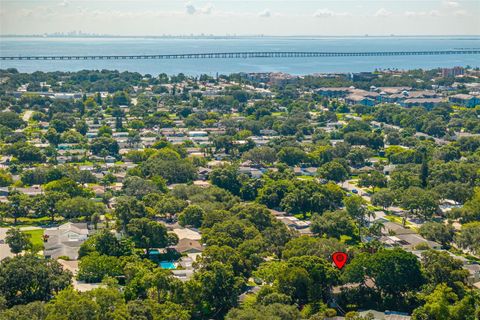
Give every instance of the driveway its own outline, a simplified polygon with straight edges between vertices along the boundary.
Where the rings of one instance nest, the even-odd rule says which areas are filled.
[[[10,251],[10,247],[3,241],[5,241],[6,233],[9,229],[10,228],[0,228],[0,261],[6,258],[7,257],[12,257],[15,255]]]
[[[353,184],[352,183],[353,180],[349,180],[342,183],[338,183],[339,186],[351,192],[352,192],[353,189],[356,189],[358,191],[358,195],[359,195],[365,200],[369,203],[371,203],[371,197],[363,190],[359,187]]]
[[[26,122],[28,122],[32,115],[34,111],[32,110],[28,110],[23,114],[22,119]]]

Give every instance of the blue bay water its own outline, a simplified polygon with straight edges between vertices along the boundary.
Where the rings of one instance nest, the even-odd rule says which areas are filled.
[[[480,36],[468,36],[444,37],[269,37],[201,39],[183,38],[0,38],[0,56],[69,55],[131,55],[255,51],[322,51],[326,52],[406,51],[452,50],[461,48],[480,49]],[[376,69],[412,69],[419,68],[428,69],[440,67],[467,66],[480,66],[480,55],[440,55],[433,56],[336,57],[286,58],[214,59],[186,60],[103,60],[69,61],[0,61],[0,68],[16,68],[22,72],[47,71],[76,71],[84,69],[110,69],[134,71],[156,75],[160,73],[175,74],[182,72],[188,75],[207,74],[211,75],[238,72],[283,72],[298,75],[326,72],[353,72],[372,71]]]

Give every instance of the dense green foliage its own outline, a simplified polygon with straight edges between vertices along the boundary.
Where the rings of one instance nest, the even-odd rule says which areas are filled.
[[[480,261],[480,137],[480,109],[443,102],[431,107],[407,107],[397,103],[379,103],[374,106],[348,104],[345,97],[329,97],[320,93],[319,87],[353,86],[371,95],[400,86],[398,95],[436,85],[438,96],[469,92],[463,84],[478,81],[467,75],[458,79],[438,77],[438,70],[419,70],[326,77],[309,76],[270,83],[239,74],[227,76],[144,75],[119,71],[39,72],[29,74],[0,69],[0,189],[0,223],[10,227],[5,240],[13,255],[0,261],[0,319],[150,320],[225,319],[317,320],[338,315],[360,320],[357,310],[393,310],[411,314],[414,320],[446,319],[472,320],[480,314],[480,297],[472,286],[467,264]],[[74,278],[54,259],[42,259],[39,251],[47,240],[23,226],[56,226],[68,221],[88,224],[90,233],[78,252],[78,272]],[[339,251],[348,253],[347,265],[339,271],[331,262],[331,254]],[[41,94],[47,92],[82,93],[79,98],[63,99]],[[70,287],[74,280],[98,287],[84,293]],[[28,82],[27,93],[11,94]],[[164,269],[166,263],[175,267],[175,271]]]

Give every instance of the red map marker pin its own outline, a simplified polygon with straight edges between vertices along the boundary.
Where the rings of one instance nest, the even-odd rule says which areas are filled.
[[[336,252],[332,254],[332,259],[337,268],[342,269],[346,262],[348,257],[346,253],[342,252]]]

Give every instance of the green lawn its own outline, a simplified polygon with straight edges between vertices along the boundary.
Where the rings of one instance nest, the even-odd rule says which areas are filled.
[[[43,250],[43,244],[44,246],[43,238],[44,230],[42,229],[38,230],[34,230],[22,231],[23,233],[28,234],[32,237],[30,239],[34,247],[38,249],[39,250]]]
[[[394,215],[386,215],[385,218],[392,222],[398,223],[398,224],[402,225],[402,221],[403,221],[402,217],[401,217]],[[415,231],[417,231],[417,228],[413,227],[412,223],[410,223],[407,219],[405,227],[411,229]]]
[[[301,220],[303,220],[304,216],[303,213],[297,213],[299,214],[294,214],[293,216]],[[306,218],[308,221],[311,217],[311,213],[306,213]]]
[[[113,220],[114,218],[114,216],[110,213],[105,213],[105,218],[109,220]]]
[[[353,245],[358,243],[358,241],[353,240],[352,236],[345,235],[341,235],[340,237],[340,241],[341,243],[345,243],[348,244]],[[358,237],[358,234],[355,236]]]
[[[302,176],[298,176],[297,179],[303,180],[307,180],[312,181],[316,179],[316,177],[312,176],[300,175]]]
[[[462,256],[472,262],[475,262],[480,263],[480,259],[476,257],[465,253],[461,250],[457,249],[453,247],[451,247],[448,251],[456,255]]]
[[[460,111],[464,111],[470,109],[467,107],[454,105],[453,104],[452,109]]]
[[[10,218],[3,218],[3,222],[0,222],[0,227],[15,227],[36,226],[43,226],[51,224],[51,218],[49,217],[34,218],[22,217],[17,220],[17,224],[16,225],[12,224],[14,223],[14,219]],[[62,221],[65,219],[62,217],[55,217],[55,222],[57,223]]]
[[[93,162],[87,161],[83,161],[85,162],[73,162],[69,163],[70,165],[81,166],[93,166]]]

